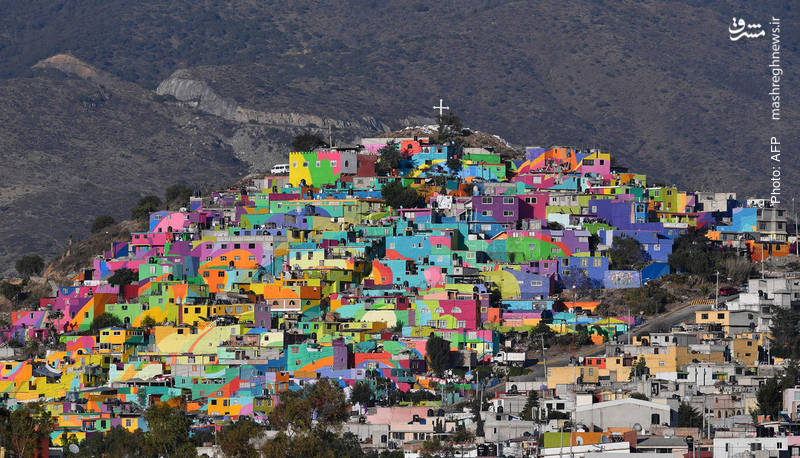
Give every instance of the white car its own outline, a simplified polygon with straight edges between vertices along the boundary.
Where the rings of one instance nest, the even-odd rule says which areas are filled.
[[[271,168],[270,173],[273,174],[288,174],[289,172],[289,164],[276,164]]]

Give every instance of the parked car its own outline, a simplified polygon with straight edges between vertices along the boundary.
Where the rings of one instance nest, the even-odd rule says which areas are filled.
[[[719,289],[719,295],[723,296],[727,296],[732,295],[740,293],[739,292],[738,288],[732,287],[723,287]]]
[[[271,174],[288,174],[289,172],[289,164],[276,164],[270,170]]]

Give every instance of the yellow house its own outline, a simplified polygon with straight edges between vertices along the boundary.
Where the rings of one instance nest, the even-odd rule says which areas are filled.
[[[733,358],[749,367],[753,367],[758,359],[759,339],[755,338],[751,335],[750,337],[746,337],[741,335],[733,339]]]
[[[548,388],[553,389],[560,384],[570,384],[575,383],[580,379],[582,383],[599,383],[599,379],[603,370],[597,367],[585,366],[564,366],[562,367],[549,367],[547,371],[547,382]],[[607,373],[602,375],[609,375]]]
[[[717,327],[723,332],[725,338],[744,332],[752,331],[757,325],[757,317],[754,312],[744,311],[716,310],[707,310],[703,311],[696,311],[695,320],[697,324],[702,324]]]

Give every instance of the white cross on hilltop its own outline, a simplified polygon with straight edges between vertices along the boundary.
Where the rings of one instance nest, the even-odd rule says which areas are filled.
[[[447,106],[443,106],[443,101],[440,97],[440,101],[439,106],[434,106],[433,109],[435,110],[439,110],[439,116],[441,117],[443,113],[443,110],[449,110],[449,107]]]

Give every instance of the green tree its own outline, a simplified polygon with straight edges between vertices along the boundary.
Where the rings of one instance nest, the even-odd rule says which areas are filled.
[[[4,282],[0,282],[0,293],[15,305],[17,304],[22,294],[23,290],[23,286],[20,284],[13,283],[6,281],[2,281]]]
[[[425,198],[415,190],[409,187],[404,187],[400,180],[395,180],[383,186],[381,190],[382,196],[388,205],[394,209],[405,208],[420,208],[425,206]]]
[[[116,220],[112,216],[108,215],[98,215],[94,220],[91,226],[91,232],[94,233],[100,232],[103,229],[114,224]]]
[[[454,457],[454,452],[452,446],[448,443],[443,441],[438,437],[436,437],[424,441],[421,449],[422,457]]]
[[[348,415],[348,407],[343,391],[338,385],[327,379],[321,379],[316,383],[306,386],[300,391],[285,391],[280,394],[280,402],[269,414],[270,426],[276,429],[283,430],[290,428],[294,431],[308,431],[312,429],[337,426],[346,420]]]
[[[128,268],[122,268],[116,270],[111,276],[107,277],[106,281],[113,286],[124,286],[136,283],[138,282],[138,272],[132,270]]]
[[[461,456],[463,456],[463,448],[464,444],[474,443],[475,438],[475,434],[465,428],[463,425],[459,425],[456,429],[450,436],[450,442],[453,444],[457,444],[460,450]]]
[[[456,155],[452,155],[447,159],[446,163],[447,167],[452,173],[457,174],[461,170],[462,166],[462,162],[460,158]]]
[[[232,458],[257,458],[258,454],[257,449],[249,442],[261,432],[263,428],[250,419],[245,418],[224,427],[223,427],[218,435],[218,442],[224,456]]]
[[[635,268],[645,261],[645,256],[641,246],[638,241],[629,236],[614,236],[612,247],[609,251],[609,257],[614,268],[619,270],[624,269]]]
[[[426,343],[426,353],[431,367],[437,376],[441,377],[446,369],[448,369],[450,364],[450,345],[449,341],[434,335],[429,337]]]
[[[541,342],[536,342],[543,337],[546,345],[550,345],[555,337],[555,334],[548,324],[543,318],[538,323],[529,333],[529,337],[532,341],[532,345],[537,345]]]
[[[341,434],[325,429],[318,429],[311,432],[300,432],[291,436],[282,430],[275,438],[265,442],[260,449],[261,455],[267,458],[300,458],[315,457],[328,458],[351,457],[356,458],[364,456],[357,436],[348,432]]]
[[[310,133],[302,133],[297,135],[296,135],[292,141],[292,149],[296,152],[311,152],[318,148],[328,146],[324,140],[319,135]]]
[[[757,404],[757,408],[754,412],[755,414],[768,415],[773,419],[777,419],[782,408],[783,398],[783,391],[796,385],[800,376],[800,368],[796,360],[791,360],[786,365],[783,374],[779,376],[775,375],[766,380],[764,384],[759,389],[756,395]]]
[[[574,337],[574,341],[576,346],[582,346],[592,344],[592,343],[588,327],[580,324],[576,326]]]
[[[115,271],[111,276],[107,278],[109,285],[116,286],[123,286],[132,284],[138,281],[138,273],[130,269],[126,268],[122,268]]]
[[[703,422],[701,414],[689,404],[685,402],[681,402],[677,415],[678,427],[701,427]]]
[[[633,365],[629,374],[629,380],[631,381],[638,377],[645,375],[649,372],[645,359],[640,357]]]
[[[492,285],[489,291],[489,303],[490,307],[496,308],[501,306],[502,299],[503,299],[501,291],[497,285]]]
[[[385,176],[400,168],[400,165],[403,159],[403,155],[399,150],[399,146],[395,141],[391,141],[379,150],[378,151],[379,156],[375,164],[375,173],[380,176]]]
[[[796,312],[790,309],[785,309],[781,307],[774,306],[771,308],[772,316],[770,332],[770,349],[773,356],[784,358],[800,358],[800,312]]]
[[[725,277],[741,278],[749,274],[750,269],[747,263],[742,264],[734,250],[720,250],[715,248],[707,237],[704,230],[693,230],[675,239],[672,252],[669,256],[669,264],[674,271],[698,275],[708,280],[714,279],[717,271]]]
[[[357,381],[353,387],[351,392],[350,399],[352,403],[357,403],[363,406],[371,406],[373,403],[373,394],[372,390],[370,386],[367,382],[363,381]]]
[[[109,327],[124,327],[123,322],[116,316],[106,312],[93,319],[89,331],[91,334],[95,334],[101,329]]]
[[[647,401],[651,400],[647,397],[647,396],[642,393],[638,392],[634,392],[630,394],[630,398],[642,400]]]
[[[168,187],[165,192],[165,201],[168,202],[176,203],[182,206],[188,203],[194,192],[193,189],[183,184],[176,184]]]
[[[156,321],[151,317],[153,316],[147,315],[141,322],[141,327],[145,328],[150,329],[156,326]]]
[[[181,410],[162,403],[158,403],[150,406],[145,412],[145,419],[149,428],[148,439],[146,443],[147,454],[158,455],[166,457],[196,457],[196,450],[190,440],[189,434],[191,422],[188,416]]]
[[[149,217],[150,213],[160,210],[163,204],[159,197],[151,195],[140,198],[136,206],[132,211],[131,216],[133,220],[146,221]]]
[[[773,419],[777,419],[782,405],[782,391],[780,387],[780,383],[778,377],[771,377],[765,381],[765,382],[759,389],[756,396],[758,413],[762,415],[768,415]]]
[[[459,116],[458,116],[452,112],[448,112],[436,117],[438,126],[437,128],[436,143],[443,144],[459,140],[462,134],[463,127]]]
[[[95,434],[89,435],[80,447],[78,457],[87,457],[132,458],[144,455],[143,445],[146,440],[146,433],[140,430],[131,432],[120,426],[116,426],[101,434]]]
[[[9,449],[13,455],[22,458],[29,458],[34,456],[40,442],[48,438],[54,422],[50,414],[39,402],[31,405],[21,404],[11,412],[5,411],[0,413],[0,444]]]
[[[35,275],[40,275],[45,267],[44,261],[42,257],[38,255],[27,255],[15,261],[15,270],[26,278]]]
[[[529,421],[538,421],[539,413],[539,404],[538,393],[534,390],[530,390],[525,404],[521,413],[522,420]]]

